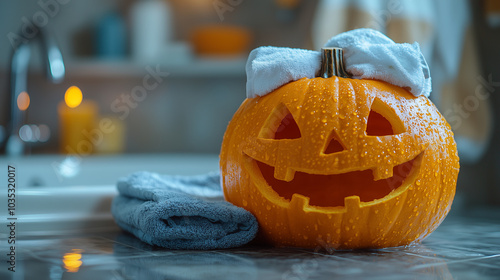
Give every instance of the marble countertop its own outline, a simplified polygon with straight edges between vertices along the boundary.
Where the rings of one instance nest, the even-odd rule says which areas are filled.
[[[31,232],[16,241],[16,272],[9,271],[5,260],[8,249],[5,235],[1,239],[1,262],[0,279],[181,279],[371,279],[499,279],[500,271],[500,216],[493,214],[487,216],[480,213],[473,215],[450,215],[439,228],[420,245],[376,250],[346,251],[309,250],[293,248],[276,248],[257,246],[248,246],[234,249],[203,251],[175,251],[150,246],[123,232],[117,227],[108,227],[104,230],[82,234],[47,235],[42,233]]]

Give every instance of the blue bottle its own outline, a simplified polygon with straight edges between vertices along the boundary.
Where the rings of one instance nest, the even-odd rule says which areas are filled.
[[[126,55],[127,44],[126,35],[127,32],[125,23],[122,17],[116,12],[110,12],[105,15],[100,21],[97,27],[96,34],[96,53],[99,58],[111,59],[115,59],[124,58]]]

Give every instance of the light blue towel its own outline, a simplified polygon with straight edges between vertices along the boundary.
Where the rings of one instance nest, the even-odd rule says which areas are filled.
[[[241,246],[251,241],[257,233],[258,225],[254,216],[247,211],[224,201],[220,181],[220,174],[216,173],[196,176],[175,176],[163,175],[147,172],[138,172],[119,180],[117,186],[119,194],[113,201],[111,211],[117,224],[123,229],[133,234],[146,243],[171,249],[208,249],[229,248]]]

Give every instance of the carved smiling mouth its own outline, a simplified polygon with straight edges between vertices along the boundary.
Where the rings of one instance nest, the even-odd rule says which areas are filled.
[[[290,202],[294,194],[298,194],[309,198],[309,205],[313,206],[326,207],[344,206],[344,202],[347,197],[357,196],[361,202],[367,202],[383,198],[398,190],[406,188],[414,181],[416,176],[411,176],[418,174],[417,169],[419,169],[423,152],[413,159],[402,164],[393,167],[393,176],[386,179],[374,180],[373,172],[371,169],[360,171],[356,171],[338,174],[324,175],[313,174],[297,171],[291,181],[285,181],[274,178],[274,167],[259,161],[252,159],[260,171],[262,177],[276,194]]]

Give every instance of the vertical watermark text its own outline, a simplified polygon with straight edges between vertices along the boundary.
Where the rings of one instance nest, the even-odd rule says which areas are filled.
[[[8,185],[7,192],[7,211],[8,215],[6,220],[6,224],[8,235],[6,242],[8,243],[7,245],[8,251],[6,254],[7,258],[8,270],[12,272],[16,272],[16,220],[17,222],[16,213],[16,169],[14,166],[8,165],[7,168],[8,179],[7,184]]]

